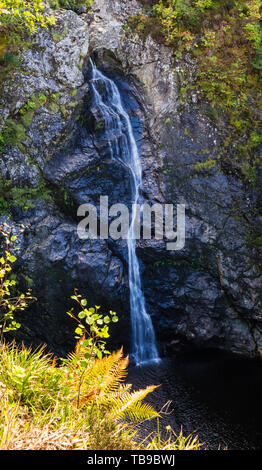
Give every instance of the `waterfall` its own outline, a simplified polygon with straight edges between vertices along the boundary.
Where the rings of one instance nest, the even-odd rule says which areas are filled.
[[[131,175],[132,203],[137,204],[139,201],[139,193],[142,182],[142,169],[139,154],[130,119],[123,106],[119,91],[114,81],[105,76],[91,61],[91,93],[103,125],[108,141],[110,152],[112,158],[118,158],[128,169]],[[133,215],[129,228],[127,241],[128,249],[129,280],[130,300],[130,310],[132,334],[132,346],[131,356],[137,365],[146,362],[159,360],[155,337],[154,328],[150,317],[146,310],[145,301],[142,289],[140,271],[138,259],[136,253],[136,240],[134,234],[134,229],[135,215]]]

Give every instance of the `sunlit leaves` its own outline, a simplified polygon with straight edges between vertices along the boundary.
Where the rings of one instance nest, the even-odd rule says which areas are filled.
[[[18,238],[24,231],[25,227],[22,225],[18,234],[13,234],[11,227],[4,223],[0,228],[0,232],[5,240],[5,248],[0,259],[0,339],[3,340],[3,335],[9,331],[16,330],[21,326],[14,318],[14,313],[25,309],[28,305],[29,301],[34,300],[30,291],[20,294],[21,295],[14,294],[13,289],[16,286],[17,282],[14,276],[12,276],[12,265],[17,261],[17,257],[12,253],[17,250],[16,243]]]
[[[75,301],[76,301],[81,309],[76,316],[73,312],[73,309],[67,312],[69,316],[78,322],[77,328],[75,329],[76,339],[81,340],[81,346],[85,349],[84,356],[86,359],[95,358],[101,359],[104,355],[108,355],[110,353],[106,349],[106,344],[105,340],[109,337],[109,325],[111,322],[115,323],[119,320],[115,312],[110,310],[108,314],[104,315],[99,312],[100,306],[91,307],[87,308],[87,300],[80,295],[79,295],[75,289],[75,294],[70,298]],[[82,367],[84,367],[85,360],[83,362]]]
[[[45,27],[50,24],[54,24],[55,20],[53,16],[47,17],[43,12],[44,6],[40,0],[33,0],[29,2],[22,0],[0,0],[0,26],[11,27],[12,24],[16,24],[17,26],[24,27],[31,34],[36,32],[38,26]]]

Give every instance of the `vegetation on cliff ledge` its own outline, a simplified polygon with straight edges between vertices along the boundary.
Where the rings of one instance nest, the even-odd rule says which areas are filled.
[[[44,7],[41,0],[32,0],[32,2],[27,2],[23,0],[0,0],[0,58],[3,58],[6,52],[7,48],[17,48],[17,42],[20,42],[24,36],[35,33],[39,27],[45,27],[55,22],[53,15],[47,16],[44,12]]]
[[[262,53],[262,29],[261,0],[162,0],[155,2],[142,2],[147,4],[145,11],[131,17],[129,24],[132,30],[144,36],[150,34],[156,39],[173,48],[175,58],[179,59],[190,53],[196,60],[197,65],[194,84],[182,86],[180,95],[186,96],[188,89],[197,88],[210,102],[209,115],[216,121],[221,113],[228,118],[228,138],[225,142],[223,158],[232,157],[232,142],[234,146],[234,158],[250,181],[255,183],[257,166],[261,168],[261,160],[255,155],[255,150],[262,141],[261,126],[262,97],[261,93]]]

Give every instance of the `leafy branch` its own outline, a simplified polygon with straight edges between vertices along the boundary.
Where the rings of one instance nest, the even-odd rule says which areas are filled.
[[[99,314],[100,305],[98,306],[87,308],[87,300],[77,293],[75,288],[75,295],[70,297],[77,302],[81,309],[77,316],[73,313],[73,309],[67,312],[70,317],[77,321],[78,325],[75,331],[75,338],[79,340],[82,339],[81,343],[82,347],[86,348],[85,359],[89,360],[91,358],[96,357],[100,359],[104,356],[111,353],[105,349],[106,341],[103,340],[109,338],[109,324],[112,322],[117,322],[118,320],[116,313],[110,310],[109,314],[105,315]]]
[[[4,251],[0,259],[0,341],[2,344],[4,334],[10,331],[19,329],[21,325],[14,319],[14,312],[24,310],[28,305],[29,301],[36,300],[32,295],[30,290],[19,295],[13,295],[13,289],[17,282],[16,280],[11,278],[12,267],[17,259],[14,253],[18,248],[15,247],[18,238],[24,231],[26,227],[22,225],[20,230],[17,234],[13,234],[12,227],[9,227],[5,222],[0,228],[0,232],[5,239],[5,244]]]

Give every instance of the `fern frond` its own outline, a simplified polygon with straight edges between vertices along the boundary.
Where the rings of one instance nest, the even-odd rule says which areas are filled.
[[[118,389],[125,378],[127,373],[128,358],[123,358],[123,350],[121,349],[102,359],[86,362],[88,366],[84,370],[79,367],[79,362],[81,360],[84,349],[81,345],[79,341],[77,347],[73,353],[69,354],[66,365],[69,370],[69,375],[75,379],[71,383],[73,399],[77,397],[77,401],[79,405],[83,406],[89,402],[94,401],[98,402],[98,397],[106,395],[109,395]],[[81,390],[81,397],[79,394],[79,383]],[[104,401],[100,397],[99,402]]]
[[[147,420],[155,418],[160,416],[156,411],[150,404],[146,403],[137,402],[136,404],[129,409],[127,408],[125,412],[123,414],[123,418],[125,419],[129,419],[133,422],[135,422]]]
[[[122,400],[130,396],[130,392],[132,388],[132,384],[120,384],[118,388],[115,390],[110,392],[110,394],[106,395],[108,398],[109,399],[111,398],[118,399],[122,398]]]
[[[93,364],[87,375],[86,373],[83,383],[83,389],[87,389],[92,386],[99,390],[101,395],[109,394],[114,391],[118,389],[120,385],[126,377],[127,373],[128,358],[123,358],[123,352],[121,348],[119,351],[113,353],[109,356],[102,359],[98,359]]]
[[[82,346],[83,341],[82,337],[81,339],[77,341],[74,351],[68,354],[67,359],[63,361],[70,370],[74,369],[79,365],[79,361],[81,361],[84,357],[84,353],[86,352]]]
[[[121,357],[116,357],[112,365],[108,368],[106,373],[104,374],[103,379],[101,385],[101,394],[107,395],[113,393],[121,388],[122,382],[126,379],[127,373],[127,368],[129,361],[128,357],[123,358]]]
[[[137,412],[139,416],[139,411],[144,411],[146,410],[145,406],[142,410],[141,405],[141,401],[150,393],[155,390],[159,386],[151,385],[144,389],[138,390],[128,394],[127,396],[121,396],[116,400],[114,401],[113,408],[111,414],[112,418],[123,419],[127,416],[135,416]],[[154,409],[154,416],[152,416],[153,408],[148,405],[148,409],[150,412],[148,417],[140,419],[145,419],[155,417],[161,417]]]
[[[132,385],[123,383],[127,375],[127,368],[129,361],[129,357],[123,357],[123,348],[102,359],[98,359],[94,361],[90,361],[91,365],[79,375],[79,370],[74,370],[73,372],[76,379],[72,385],[76,392],[78,406],[83,407],[88,406],[95,402],[98,407],[105,412],[109,420],[123,420],[128,419],[132,421],[139,421],[160,416],[151,405],[141,402],[145,397],[157,388],[157,386],[149,386],[144,389],[131,392]],[[81,357],[82,351],[80,341],[75,351],[70,355],[68,360],[71,368]],[[81,379],[81,394],[79,393],[80,387],[79,386]]]

